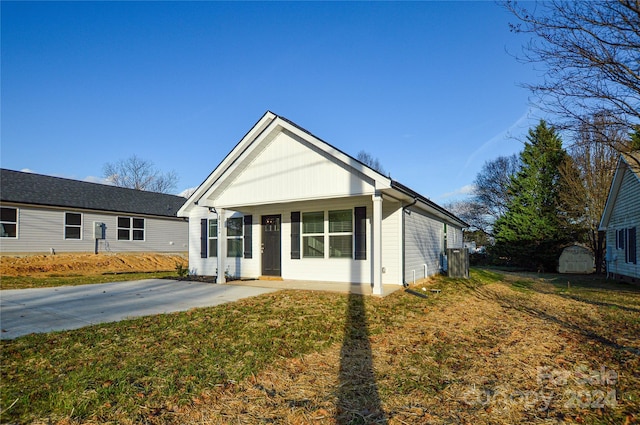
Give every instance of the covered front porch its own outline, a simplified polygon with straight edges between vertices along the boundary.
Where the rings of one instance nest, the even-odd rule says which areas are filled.
[[[201,247],[209,247],[207,254],[201,250],[201,258],[190,258],[190,264],[198,265],[194,273],[206,275],[218,275],[217,283],[234,282],[237,278],[247,283],[263,275],[288,282],[287,288],[304,281],[303,288],[326,283],[326,288],[335,288],[337,284],[342,288],[337,292],[352,292],[344,288],[354,286],[348,282],[358,282],[358,293],[382,295],[384,291],[382,285],[382,198],[379,194],[325,199],[255,205],[229,205],[201,208],[208,213],[206,218],[201,218]],[[403,280],[389,276],[397,287]],[[271,281],[270,285],[282,285]]]

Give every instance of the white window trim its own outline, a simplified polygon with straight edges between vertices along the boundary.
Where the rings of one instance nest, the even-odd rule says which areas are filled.
[[[226,258],[243,258],[244,248],[244,224],[243,217],[241,216],[239,217],[230,217],[226,219],[227,232],[226,237]],[[229,235],[228,230],[229,229],[228,224],[230,220],[240,220],[240,235]],[[240,252],[238,256],[230,256],[229,243],[230,240],[240,240],[241,247]]]
[[[301,226],[300,231],[300,235],[301,259],[308,259],[312,260],[317,259],[346,260],[354,260],[355,230],[354,232],[355,214],[355,210],[352,206],[351,208],[339,208],[328,210],[317,210],[301,211],[300,222]],[[351,232],[330,232],[330,224],[329,213],[339,211],[348,211],[351,213]],[[331,236],[348,236],[351,238],[351,251],[349,256],[343,256],[339,257],[331,256]],[[310,213],[323,213],[323,233],[304,233],[304,215]],[[305,255],[305,246],[304,237],[317,237],[322,235],[323,245],[323,256],[309,256]]]
[[[326,232],[327,236],[325,246],[329,247],[327,254],[328,258],[337,259],[354,260],[354,220],[355,222],[354,213],[354,208],[344,208],[346,209],[326,210]],[[341,212],[343,211],[349,211],[351,215],[351,232],[330,232],[330,212]],[[350,236],[351,240],[351,250],[349,256],[331,256],[331,236]]]
[[[300,236],[301,250],[301,258],[314,260],[315,259],[323,259],[327,258],[327,246],[328,246],[326,237],[328,229],[327,211],[325,210],[320,211],[316,210],[307,211],[301,212],[300,222],[301,222]],[[304,215],[311,213],[319,213],[322,212],[323,216],[323,233],[305,233],[304,228]],[[317,237],[322,235],[323,243],[323,256],[309,256],[305,255],[305,251],[306,245],[304,242],[304,237]]]
[[[208,257],[217,257],[217,251],[218,229],[218,219],[216,218],[209,218],[208,221],[207,233],[208,235],[208,244],[207,248],[208,252]],[[212,222],[216,222],[216,233],[213,237],[210,232],[211,228]],[[211,255],[211,245],[212,247],[211,241],[212,241],[215,240],[216,253],[215,255]]]
[[[63,239],[70,241],[83,241],[84,218],[84,214],[82,213],[71,211],[65,211],[63,215]],[[67,214],[76,214],[80,215],[80,225],[68,225],[66,222],[66,218]],[[80,238],[67,238],[66,233],[67,227],[80,228]]]
[[[0,223],[15,224],[16,226],[16,236],[14,237],[8,237],[10,236],[4,237],[0,237],[1,240],[10,239],[15,240],[19,239],[19,234],[20,234],[19,230],[20,216],[20,209],[16,207],[9,207],[3,206],[3,208],[12,209],[16,210],[16,220],[15,222],[3,221]]]

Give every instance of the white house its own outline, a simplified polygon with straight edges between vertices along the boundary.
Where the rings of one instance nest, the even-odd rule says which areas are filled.
[[[178,212],[178,216],[189,218],[189,264],[192,272],[201,275],[216,275],[218,283],[224,283],[226,276],[254,278],[262,276],[273,276],[287,280],[331,281],[372,284],[373,294],[382,294],[382,284],[400,284],[440,272],[441,257],[447,248],[463,246],[462,230],[467,224],[425,197],[372,169],[283,117],[267,112],[249,131],[198,188]]]
[[[5,254],[29,254],[55,252],[164,252],[176,253],[188,251],[188,224],[184,218],[178,218],[176,214],[185,199],[179,196],[149,192],[5,169],[0,169],[0,253]]]
[[[631,154],[623,155],[619,158],[601,221],[599,230],[606,231],[607,267],[608,275],[619,278],[634,280],[640,278],[640,267],[638,263],[638,250],[640,243],[637,237],[637,230],[640,226],[640,160],[640,150]]]

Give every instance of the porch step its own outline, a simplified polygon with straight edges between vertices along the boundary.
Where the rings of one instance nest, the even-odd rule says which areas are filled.
[[[258,280],[275,281],[283,281],[283,278],[279,276],[259,276]]]

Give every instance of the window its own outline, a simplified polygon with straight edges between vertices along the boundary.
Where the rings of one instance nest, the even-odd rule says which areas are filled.
[[[619,249],[624,249],[625,247],[625,229],[621,229],[616,231],[616,248]]]
[[[208,232],[208,236],[209,256],[212,257],[217,257],[217,242],[218,228],[217,219],[210,219],[209,222]]]
[[[329,211],[329,258],[351,258],[353,250],[353,217],[352,210],[339,210],[335,211]]]
[[[233,257],[231,258],[239,257],[243,256],[243,217],[238,217],[236,218],[229,218],[227,221],[227,257]]]
[[[145,241],[145,219],[141,218],[125,217],[118,217],[117,222],[117,240],[130,240]]]
[[[324,258],[324,212],[314,212],[302,213],[303,257],[308,258]]]
[[[0,207],[0,237],[13,238],[17,238],[17,208]]]
[[[625,262],[628,263],[637,264],[636,245],[636,228],[634,227],[632,228],[626,229],[626,236],[625,240],[626,244],[625,249]]]
[[[68,212],[65,213],[64,234],[64,239],[73,239],[80,240],[82,233],[82,214],[78,213],[72,213]]]

